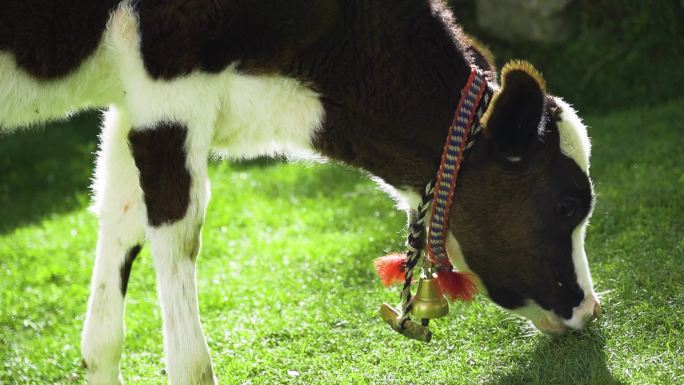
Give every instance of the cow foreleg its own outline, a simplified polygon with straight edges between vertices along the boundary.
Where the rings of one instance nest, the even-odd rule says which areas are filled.
[[[144,234],[145,216],[144,205],[138,179],[138,173],[127,142],[127,136],[130,126],[126,115],[112,107],[106,114],[102,135],[101,148],[98,156],[94,187],[96,195],[95,210],[101,219],[97,245],[95,264],[92,276],[91,291],[85,323],[82,336],[82,357],[88,383],[92,385],[109,385],[122,383],[119,366],[124,334],[124,298],[133,261],[139,251]]]

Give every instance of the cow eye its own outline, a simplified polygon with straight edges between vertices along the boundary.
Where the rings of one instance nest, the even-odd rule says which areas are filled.
[[[572,217],[577,211],[579,207],[579,200],[572,198],[566,198],[557,204],[556,211],[559,216],[564,217]]]

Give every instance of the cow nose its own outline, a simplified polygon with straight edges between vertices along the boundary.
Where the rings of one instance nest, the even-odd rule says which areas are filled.
[[[592,293],[584,299],[580,305],[574,309],[572,318],[565,323],[569,326],[575,329],[582,329],[591,321],[599,316],[601,311],[601,307],[596,295]]]
[[[601,306],[599,301],[595,295],[591,294],[585,301],[587,301],[586,308],[587,312],[584,318],[584,322],[588,322],[598,318],[601,313]],[[587,311],[591,308],[591,312]]]

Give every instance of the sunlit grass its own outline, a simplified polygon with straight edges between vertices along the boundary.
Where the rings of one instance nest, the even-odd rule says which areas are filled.
[[[390,250],[401,250],[405,217],[393,208],[393,202],[358,172],[333,165],[289,165],[271,160],[243,166],[220,162],[211,167],[213,188],[198,271],[202,318],[218,376],[223,384],[355,384],[672,384],[684,382],[684,165],[682,114],[684,100],[658,108],[620,112],[588,118],[594,145],[592,170],[599,199],[589,231],[587,250],[598,291],[603,291],[604,316],[586,331],[555,339],[531,332],[524,322],[508,315],[484,298],[453,306],[448,319],[434,323],[435,339],[428,345],[409,341],[391,331],[375,314],[381,302],[397,300],[398,289],[384,290],[373,274],[372,260]],[[94,118],[86,117],[43,133],[0,137],[0,218],[0,384],[81,383],[79,344],[96,237],[96,221],[87,210],[88,180],[95,143]],[[150,258],[146,249],[135,265],[128,292],[126,345],[121,369],[130,384],[165,384],[160,318]],[[53,150],[57,138],[72,145]]]

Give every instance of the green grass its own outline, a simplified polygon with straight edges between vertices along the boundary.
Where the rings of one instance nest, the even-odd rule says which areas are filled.
[[[594,144],[592,170],[599,198],[589,232],[587,249],[597,288],[603,294],[604,316],[586,331],[555,339],[540,335],[481,296],[471,304],[455,304],[447,320],[434,323],[435,339],[429,345],[409,341],[391,331],[375,314],[381,302],[397,300],[398,289],[384,290],[373,273],[372,260],[390,250],[402,249],[404,216],[359,172],[332,165],[289,165],[271,160],[244,165],[214,164],[211,170],[213,189],[198,272],[202,319],[218,376],[223,384],[684,384],[684,162],[683,99],[658,106],[587,117]],[[0,138],[0,374],[0,384],[65,384],[82,382],[79,343],[96,240],[96,219],[87,211],[89,175],[96,141],[96,117],[85,115],[40,134],[24,133]],[[127,335],[122,372],[130,384],[164,384],[161,326],[150,256],[145,251],[134,267],[127,304]]]

